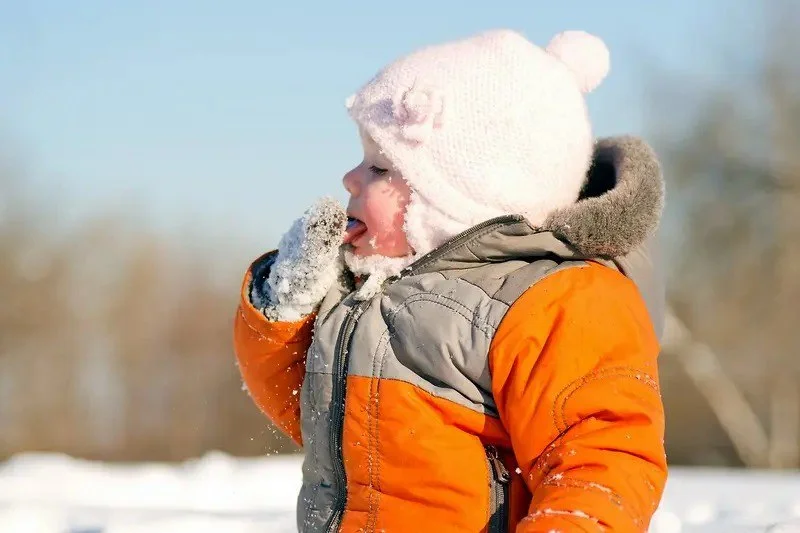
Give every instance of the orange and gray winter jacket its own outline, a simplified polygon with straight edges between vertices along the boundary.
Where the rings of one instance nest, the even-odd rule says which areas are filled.
[[[269,322],[251,302],[251,292],[262,286],[275,254],[268,254],[256,261],[246,275],[235,325],[235,350],[245,384],[259,409],[304,448],[303,481],[297,508],[297,528],[303,532],[600,532],[645,532],[665,486],[664,418],[657,373],[662,292],[648,249],[663,204],[663,184],[657,160],[645,143],[629,137],[600,140],[581,198],[572,207],[554,214],[543,228],[532,227],[523,217],[509,216],[487,221],[455,237],[388,282],[371,300],[357,301],[351,279],[342,279],[327,295],[316,314],[298,323]]]

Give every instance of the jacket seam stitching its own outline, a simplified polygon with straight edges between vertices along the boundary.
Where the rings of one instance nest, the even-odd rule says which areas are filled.
[[[551,409],[551,415],[556,429],[560,432],[564,432],[568,429],[569,425],[567,421],[566,408],[567,404],[571,397],[588,384],[602,379],[619,378],[629,378],[643,383],[658,393],[659,389],[655,380],[647,372],[635,370],[633,367],[623,366],[625,367],[611,367],[593,371],[573,380],[558,393]]]
[[[543,481],[542,485],[560,488],[588,490],[604,495],[612,504],[621,509],[626,516],[637,526],[640,526],[640,521],[630,510],[625,504],[624,498],[615,491],[610,488],[600,484],[579,479],[562,477],[561,479],[555,481],[552,477]]]
[[[367,436],[367,458],[368,480],[368,504],[367,519],[365,531],[370,532],[373,518],[374,508],[374,473],[373,450],[375,435],[373,428],[373,421],[375,418],[372,412],[373,400],[375,393],[376,383],[374,377],[377,360],[377,353],[372,358],[372,364],[368,400],[366,408],[367,421],[366,425],[368,433]],[[378,347],[381,346],[384,340],[383,334],[379,341]]]
[[[605,495],[615,505],[624,509],[624,500],[619,494],[608,487],[598,484],[579,479],[563,477],[559,479],[555,479],[551,476],[542,482],[542,486],[548,486],[560,488],[569,488],[586,490],[590,490]]]
[[[511,305],[504,301],[499,299],[492,295],[484,288],[477,284],[465,279],[460,277],[453,278],[458,282],[462,282],[481,291],[487,298],[502,305],[507,309],[511,307]],[[443,277],[447,280],[443,273],[439,272]]]
[[[492,501],[492,476],[491,467],[488,463],[488,459],[485,458],[486,476],[488,488],[489,497],[487,503],[486,514],[487,526],[486,531],[489,532],[491,525],[492,511],[491,507]],[[484,454],[487,452],[484,448]]]
[[[404,300],[398,307],[392,310],[390,317],[391,326],[394,326],[397,314],[411,305],[419,301],[423,301],[439,305],[452,311],[463,318],[475,328],[483,333],[487,338],[491,338],[497,329],[487,322],[478,318],[473,310],[473,316],[471,317],[466,314],[470,309],[458,301],[443,295],[427,292],[422,292]],[[447,301],[462,308],[458,309],[446,303]],[[446,300],[444,302],[439,300]]]
[[[461,408],[467,409],[480,415],[499,420],[501,418],[486,412],[482,412],[476,409],[467,406],[445,397],[437,395],[433,392],[427,390],[417,384],[401,378],[396,378],[382,377],[380,381],[389,381],[408,384],[418,390],[439,400],[447,402]]]
[[[252,325],[245,314],[243,306],[240,303],[239,310],[239,314],[246,326],[262,340],[268,340],[266,336],[260,331]]]
[[[374,531],[377,518],[377,510],[379,503],[379,489],[376,495],[377,478],[379,480],[379,473],[374,470],[380,468],[379,463],[373,455],[377,456],[378,436],[378,408],[379,396],[380,374],[376,378],[376,366],[379,360],[383,360],[383,354],[387,351],[388,329],[381,335],[372,364],[372,375],[370,381],[369,405],[367,406],[368,450],[369,492],[369,501],[366,531]],[[377,370],[380,372],[381,365]],[[373,402],[375,412],[373,413]]]
[[[388,352],[388,341],[384,346],[384,352],[381,359],[381,364],[379,370],[379,379],[377,380],[376,395],[376,400],[375,445],[375,452],[378,459],[377,463],[377,470],[375,482],[377,494],[373,527],[373,531],[377,524],[377,519],[380,507],[382,493],[381,482],[380,439],[378,422],[379,424],[379,419],[381,383],[384,365],[387,359],[386,355]]]
[[[560,272],[568,270],[572,268],[583,268],[588,267],[587,260],[566,259],[545,270],[541,275],[535,278],[532,282],[525,290],[529,289],[551,276]],[[462,282],[478,289],[490,299],[507,307],[511,308],[516,301],[511,303],[502,300],[491,294],[485,289],[479,285],[461,277],[448,278],[440,270],[435,273],[442,276],[444,280],[452,279]],[[531,261],[528,265],[541,261],[548,260],[552,261],[552,259],[542,258],[537,258],[535,261]],[[518,299],[525,291],[516,297]]]
[[[259,340],[275,343],[268,336],[263,333],[256,327],[252,325],[247,316],[242,305],[240,303],[239,308],[239,314],[247,328],[256,335],[258,336]],[[291,338],[285,342],[287,344],[298,344],[297,340]],[[300,326],[300,330],[305,326]],[[260,313],[257,309],[256,311]]]
[[[314,486],[311,493],[310,501],[306,510],[305,525],[309,525],[311,522],[311,515],[314,508],[317,507],[317,498],[321,482],[318,481]],[[316,466],[319,467],[318,440],[315,435],[312,444],[312,448],[315,460]],[[315,409],[316,405],[316,398],[314,392],[314,387],[309,387],[309,399],[311,404]],[[316,426],[318,420],[314,419],[314,434],[317,430]]]
[[[600,526],[599,520],[593,516],[587,515],[586,516],[576,515],[570,511],[563,511],[552,509],[546,509],[544,510],[534,511],[523,518],[521,522],[535,522],[541,518],[543,519],[556,517],[560,517],[569,523],[573,520],[579,520],[588,521],[598,526]],[[576,524],[572,523],[574,525],[589,533],[597,530],[594,529],[590,530],[585,529],[580,523]]]

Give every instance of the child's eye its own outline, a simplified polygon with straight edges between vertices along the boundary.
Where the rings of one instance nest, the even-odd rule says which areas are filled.
[[[374,165],[373,165],[369,167],[370,171],[377,175],[383,175],[387,173],[388,169],[381,168]]]

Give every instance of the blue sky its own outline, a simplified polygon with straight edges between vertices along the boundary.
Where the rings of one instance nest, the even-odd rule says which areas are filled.
[[[26,167],[26,185],[52,207],[54,216],[66,224],[100,211],[119,210],[136,213],[145,223],[167,230],[191,226],[199,236],[212,235],[253,249],[272,246],[285,228],[315,197],[331,193],[344,200],[339,177],[360,159],[360,146],[343,106],[344,99],[388,61],[419,46],[463,36],[495,26],[519,29],[540,46],[563,29],[583,29],[601,36],[611,49],[612,69],[608,78],[588,99],[597,135],[620,133],[646,134],[648,71],[664,70],[699,81],[719,78],[718,50],[721,45],[748,54],[758,16],[756,0],[674,0],[666,2],[572,0],[568,2],[517,1],[495,2],[408,0],[402,3],[385,2],[137,0],[30,0],[0,2],[0,137]]]

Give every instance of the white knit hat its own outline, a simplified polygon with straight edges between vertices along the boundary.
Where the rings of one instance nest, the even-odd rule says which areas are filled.
[[[603,80],[609,69],[609,52],[601,40],[584,32],[565,32],[556,36],[544,50],[512,30],[495,30],[459,41],[423,48],[388,65],[346,102],[350,115],[364,132],[370,135],[411,186],[412,196],[406,216],[406,234],[417,255],[426,253],[457,233],[483,221],[504,214],[522,214],[534,225],[540,225],[551,211],[575,202],[588,169],[593,149],[593,138],[584,97]]]

